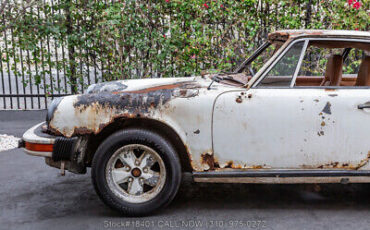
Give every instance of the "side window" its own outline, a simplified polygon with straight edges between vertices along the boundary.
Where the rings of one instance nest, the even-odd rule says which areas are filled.
[[[366,52],[363,50],[355,49],[351,49],[349,52],[349,53],[344,62],[343,71],[343,76],[346,77],[356,77],[357,73],[358,74],[360,66],[364,57],[366,56]]]
[[[367,49],[370,49],[370,43],[366,43],[346,41],[337,41],[313,40],[309,42],[309,43],[295,83],[295,87],[352,87],[356,86],[361,87],[370,85],[370,77],[367,75],[360,72],[361,67],[366,70],[365,65],[367,65]]]
[[[344,49],[333,49],[323,48],[315,46],[308,46],[298,74],[298,77],[306,77],[304,76],[313,77],[323,77],[323,73],[325,73],[326,68],[328,61],[329,58],[334,55],[340,55],[343,53]]]
[[[265,87],[289,87],[291,82],[299,60],[303,46],[305,45],[303,41],[294,44],[285,54],[275,65],[268,73],[264,78],[264,79],[256,86],[260,88]]]

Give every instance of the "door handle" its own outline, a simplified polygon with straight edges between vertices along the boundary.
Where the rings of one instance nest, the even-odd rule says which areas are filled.
[[[370,103],[364,103],[366,104],[362,104],[358,105],[358,109],[361,109],[370,108]]]

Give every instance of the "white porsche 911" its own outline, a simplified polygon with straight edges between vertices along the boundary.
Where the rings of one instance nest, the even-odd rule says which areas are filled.
[[[211,74],[198,77],[127,80],[102,83],[91,85],[85,94],[68,96],[54,100],[48,108],[46,122],[37,125],[26,131],[20,144],[28,154],[44,157],[48,165],[75,173],[85,173],[87,167],[91,167],[91,173],[94,186],[101,199],[109,206],[125,215],[137,216],[145,215],[166,205],[176,196],[181,180],[182,172],[191,172],[195,182],[252,183],[370,183],[370,32],[343,31],[296,30],[292,31],[279,31],[269,34],[268,40],[232,73]]]

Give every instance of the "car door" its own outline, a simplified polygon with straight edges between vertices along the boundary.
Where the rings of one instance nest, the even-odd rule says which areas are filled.
[[[246,90],[236,90],[223,93],[217,99],[214,106],[213,123],[213,145],[215,158],[218,159],[221,168],[231,166],[235,168],[258,169],[319,169],[323,168],[338,169],[365,169],[368,165],[370,150],[370,109],[360,107],[370,100],[370,90],[366,88],[347,88],[293,87],[294,78],[297,74],[302,60],[304,51],[308,44],[307,39],[304,43],[298,41],[287,48],[288,51],[269,68],[265,78],[256,83],[256,87]]]

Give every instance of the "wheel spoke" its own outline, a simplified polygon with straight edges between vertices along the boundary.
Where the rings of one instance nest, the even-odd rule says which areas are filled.
[[[120,184],[127,182],[130,175],[130,172],[128,172],[122,168],[117,168],[119,169],[113,169],[112,172],[113,179],[115,183]]]
[[[143,186],[140,182],[138,178],[134,178],[131,182],[129,182],[127,191],[129,191],[127,192],[133,195],[139,195],[143,193]]]
[[[154,170],[149,170],[149,172],[147,173],[143,173],[142,176],[143,180],[144,178],[144,183],[148,185],[153,187],[156,186],[160,178],[160,173],[158,172],[152,171]]]
[[[126,152],[122,153],[119,155],[119,159],[121,160],[123,164],[127,165],[131,168],[134,168],[135,166],[135,160],[137,160],[136,156],[135,155],[132,150],[133,149],[131,149]]]
[[[146,167],[149,168],[153,166],[156,161],[151,155],[151,154],[144,152],[140,158],[140,167],[142,168]]]

